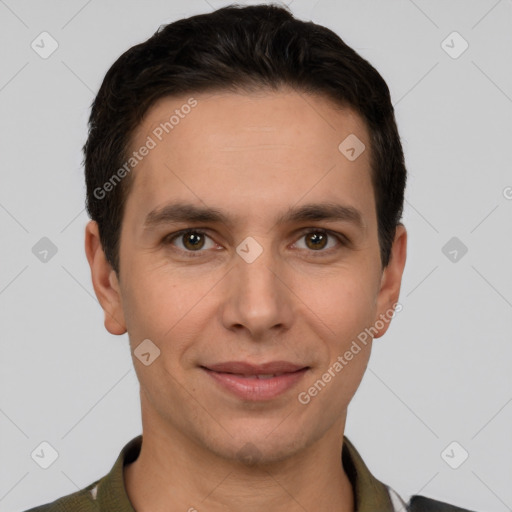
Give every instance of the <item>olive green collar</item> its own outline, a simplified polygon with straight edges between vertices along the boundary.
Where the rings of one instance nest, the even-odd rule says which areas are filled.
[[[344,441],[341,460],[354,491],[355,507],[355,512],[393,512],[394,508],[390,498],[387,486],[374,477],[351,442],[344,435]],[[142,434],[127,443],[121,451],[110,472],[104,477],[87,488],[101,510],[115,510],[119,512],[135,512],[133,507],[128,497],[124,483],[123,466],[135,461],[139,455],[142,443]]]

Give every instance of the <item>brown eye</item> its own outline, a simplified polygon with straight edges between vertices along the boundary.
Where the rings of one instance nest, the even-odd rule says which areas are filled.
[[[347,240],[342,234],[321,229],[310,229],[307,231],[302,233],[300,240],[305,239],[305,247],[298,247],[304,250],[311,254],[315,252],[314,256],[319,256],[331,254],[333,252],[339,250],[347,244]],[[297,241],[295,245],[300,244]]]
[[[200,249],[204,246],[204,235],[201,233],[193,232],[189,232],[181,235],[183,241],[183,245],[189,250]]]
[[[206,251],[202,249],[214,248],[215,244],[205,232],[196,229],[194,230],[187,230],[169,235],[164,239],[164,244],[172,246],[184,253],[201,253]],[[208,240],[210,244],[208,247]]]
[[[321,232],[311,232],[305,235],[306,239],[306,245],[310,248],[314,250],[323,249],[326,245],[328,238],[328,234]]]

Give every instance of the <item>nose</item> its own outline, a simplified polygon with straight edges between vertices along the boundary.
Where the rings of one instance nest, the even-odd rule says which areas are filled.
[[[253,261],[245,259],[237,254],[235,264],[226,277],[225,283],[226,289],[222,312],[222,320],[224,327],[230,330],[246,330],[253,340],[263,340],[276,335],[279,330],[288,330],[292,323],[294,311],[294,295],[287,283],[287,271],[284,262],[279,262],[269,247],[265,247],[260,243],[262,251]]]

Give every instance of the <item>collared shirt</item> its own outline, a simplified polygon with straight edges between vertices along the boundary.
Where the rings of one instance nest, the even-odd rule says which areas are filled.
[[[136,460],[140,452],[142,441],[142,434],[127,443],[123,448],[109,473],[81,490],[58,499],[52,502],[26,511],[27,512],[136,512],[128,497],[124,481],[123,467]],[[355,512],[391,512],[438,511],[469,512],[451,505],[422,497],[416,497],[418,508],[414,505],[411,509],[395,491],[374,477],[351,442],[345,435],[341,461],[352,486],[354,494],[354,504]]]

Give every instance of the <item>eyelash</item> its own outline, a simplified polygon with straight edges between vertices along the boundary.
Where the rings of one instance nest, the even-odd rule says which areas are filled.
[[[327,250],[320,250],[316,251],[312,250],[308,251],[315,257],[326,255],[330,255],[334,251],[336,251],[347,245],[349,241],[343,234],[328,230],[319,228],[308,228],[308,231],[301,231],[299,239],[300,239],[307,235],[314,233],[318,233],[332,237],[334,237],[338,241],[340,245]],[[172,245],[172,242],[182,236],[193,233],[212,238],[204,230],[200,229],[188,228],[165,236],[162,242],[165,245]],[[174,247],[178,251],[187,255],[187,257],[193,258],[198,256],[207,251],[203,250],[194,251],[184,250]]]

